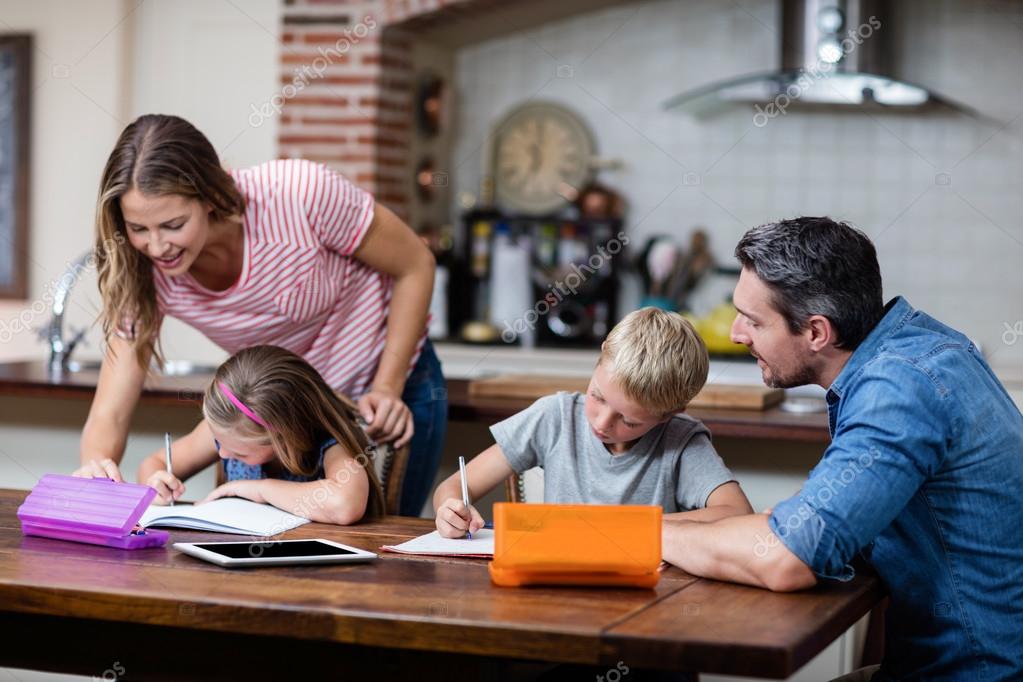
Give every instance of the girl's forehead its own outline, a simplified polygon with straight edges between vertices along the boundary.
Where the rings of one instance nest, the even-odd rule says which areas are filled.
[[[211,431],[218,440],[255,447],[271,446],[273,444],[267,436],[249,433],[247,433],[236,427],[227,427],[210,423],[209,426]]]

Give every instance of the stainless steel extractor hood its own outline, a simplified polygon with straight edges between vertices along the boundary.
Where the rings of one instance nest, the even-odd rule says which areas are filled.
[[[813,105],[848,108],[880,107],[903,110],[942,105],[973,115],[972,109],[921,86],[899,79],[892,68],[891,42],[897,38],[897,31],[890,22],[887,0],[782,0],[781,69],[774,71],[755,73],[709,84],[673,97],[663,106],[700,116],[715,112],[730,104],[755,104],[759,115],[769,119],[791,106]]]

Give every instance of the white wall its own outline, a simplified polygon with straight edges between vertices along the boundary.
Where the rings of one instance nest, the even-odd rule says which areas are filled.
[[[0,5],[0,32],[30,32],[34,35],[31,131],[29,301],[0,301],[0,320],[17,333],[0,345],[0,361],[31,356],[42,357],[42,347],[31,328],[45,325],[49,317],[47,293],[68,263],[92,243],[95,202],[103,162],[125,121],[124,85],[127,61],[126,16],[132,8],[128,2],[109,0],[85,3],[70,0],[40,0],[32,2],[1,0]]]
[[[1003,344],[1004,325],[1023,320],[1023,233],[1018,216],[1023,215],[1023,118],[1023,91],[1018,86],[1023,54],[1019,28],[1023,6],[1012,3],[976,3],[960,0],[899,2],[900,15],[883,28],[896,37],[904,77],[972,105],[1008,126],[978,123],[961,115],[836,114],[792,109],[761,128],[754,126],[750,107],[702,121],[662,109],[663,102],[684,90],[721,79],[773,68],[778,64],[779,3],[775,0],[728,3],[659,1],[633,3],[587,14],[465,48],[457,58],[458,129],[452,174],[456,194],[476,191],[482,163],[479,149],[491,125],[507,110],[529,98],[557,101],[578,111],[595,132],[600,156],[625,159],[626,169],[602,174],[603,181],[622,190],[630,203],[628,226],[639,245],[650,233],[671,232],[686,239],[694,225],[708,226],[717,260],[731,264],[734,244],[748,227],[775,219],[803,214],[828,214],[852,221],[872,237],[878,249],[887,296],[903,294],[914,304],[981,341],[993,365],[1005,372],[1023,367],[1023,343]],[[938,184],[936,177],[948,173],[952,184]]]
[[[198,0],[147,2],[134,19],[135,57],[132,70],[131,117],[147,113],[171,113],[184,117],[204,132],[218,151],[224,164],[229,167],[249,167],[276,157],[277,118],[269,118],[254,128],[249,121],[252,105],[258,106],[279,91],[279,23],[281,0],[248,0],[241,2]],[[174,319],[166,319],[162,336],[166,358],[218,362],[227,355],[198,332]]]
[[[0,343],[0,361],[45,358],[45,347],[21,321],[35,327],[47,324],[51,287],[71,260],[91,246],[96,193],[102,168],[119,133],[132,120],[142,113],[172,113],[189,119],[209,137],[227,166],[239,168],[276,157],[276,118],[254,128],[249,122],[250,106],[267,100],[278,91],[279,0],[248,0],[244,3],[192,0],[91,0],[87,3],[70,0],[0,1],[0,32],[29,31],[35,35],[32,130],[30,301],[0,301],[0,320],[21,329],[8,343]],[[216,361],[224,354],[198,334],[171,320],[166,326],[163,338],[169,359]],[[68,325],[87,326],[96,318],[99,303],[94,272],[85,274],[72,293]],[[89,346],[75,352],[80,357],[100,357],[99,330],[95,328],[86,336]]]

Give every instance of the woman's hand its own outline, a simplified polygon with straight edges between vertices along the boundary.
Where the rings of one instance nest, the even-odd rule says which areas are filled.
[[[257,503],[267,503],[261,491],[263,480],[238,480],[226,483],[211,491],[208,496],[197,504],[200,504],[224,497],[238,497],[247,499]]]
[[[465,536],[466,532],[473,533],[484,527],[485,523],[478,511],[470,504],[467,510],[462,500],[454,498],[447,498],[436,510],[436,524],[439,534],[446,538],[460,538]]]
[[[396,449],[401,447],[411,440],[414,430],[413,417],[411,411],[398,395],[380,389],[372,388],[358,400],[358,410],[368,425],[367,433],[371,438],[380,443],[392,442]]]
[[[116,482],[123,482],[122,476],[119,470],[118,464],[111,458],[106,458],[101,460],[91,460],[83,465],[72,473],[72,476],[87,478],[109,478]]]
[[[158,504],[168,504],[179,499],[185,493],[185,487],[184,483],[172,474],[164,470],[158,470],[151,474],[144,484],[157,490],[157,496],[153,501]]]

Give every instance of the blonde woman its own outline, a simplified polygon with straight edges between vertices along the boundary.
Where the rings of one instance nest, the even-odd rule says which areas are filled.
[[[129,424],[151,362],[162,359],[157,339],[166,314],[190,324],[230,353],[259,343],[282,346],[305,358],[334,390],[355,399],[372,438],[400,446],[410,443],[411,455],[400,507],[403,514],[418,515],[433,483],[446,428],[447,400],[439,363],[425,333],[434,269],[432,254],[397,216],[328,167],[304,160],[277,160],[247,169],[225,172],[210,141],[188,122],[175,116],[145,115],[125,128],[104,168],[97,212],[97,250],[106,352],[95,397],[81,438],[81,475],[120,477],[117,465],[123,456]]]
[[[242,350],[223,363],[205,392],[203,404],[204,422],[193,433],[180,440],[175,452],[173,474],[166,470],[164,457],[156,453],[142,462],[137,479],[157,490],[159,500],[165,503],[180,498],[185,491],[185,480],[220,459],[224,459],[227,482],[210,492],[205,501],[230,496],[266,503],[319,522],[346,525],[383,513],[383,498],[363,432],[355,420],[356,412],[329,388],[317,371],[298,356],[280,347],[258,346]]]

